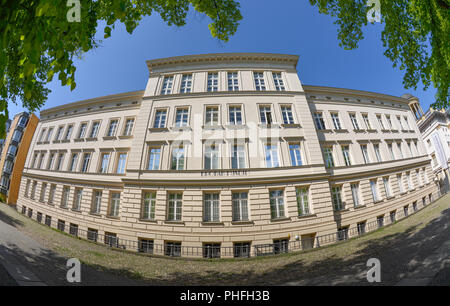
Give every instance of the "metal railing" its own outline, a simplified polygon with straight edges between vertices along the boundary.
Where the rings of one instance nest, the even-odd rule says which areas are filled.
[[[397,209],[394,215],[393,211],[375,221],[359,223],[357,227],[350,228],[348,227],[333,233],[318,236],[302,237],[295,237],[295,240],[290,240],[290,236],[280,240],[279,238],[276,242],[267,244],[259,244],[251,246],[250,243],[237,243],[237,245],[226,247],[220,245],[220,243],[212,243],[201,246],[184,246],[179,242],[167,242],[164,244],[155,244],[152,239],[142,238],[138,240],[130,240],[121,238],[112,233],[99,234],[97,230],[89,229],[87,230],[81,229],[76,225],[71,223],[68,224],[59,220],[54,220],[46,216],[44,219],[42,213],[39,215],[32,209],[17,205],[16,209],[24,215],[36,220],[38,222],[65,233],[85,240],[104,245],[117,249],[136,251],[140,253],[160,256],[181,257],[210,258],[220,258],[224,257],[231,258],[241,258],[279,254],[306,250],[344,242],[352,238],[358,237],[401,220],[413,214],[421,209],[414,209],[412,205],[408,205],[408,213],[402,208]]]

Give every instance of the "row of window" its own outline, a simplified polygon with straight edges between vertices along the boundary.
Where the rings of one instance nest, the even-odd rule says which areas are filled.
[[[98,134],[101,124],[101,120],[95,120],[90,123],[90,128],[88,133],[89,122],[80,122],[78,132],[75,139],[85,139],[83,138],[93,139],[97,138]],[[58,127],[53,141],[70,141],[75,124],[59,125]],[[108,128],[106,132],[105,137],[115,137],[119,128],[120,118],[114,118],[109,121]],[[125,118],[125,122],[122,128],[121,136],[127,137],[132,135],[135,119],[133,118]],[[54,127],[43,128],[40,133],[38,140],[38,143],[45,142],[50,142],[53,133]]]
[[[113,169],[112,173],[121,174],[125,173],[128,154],[127,152],[101,152],[101,156],[96,173],[111,173],[110,165],[114,155],[116,156],[115,162],[113,164]],[[42,169],[58,171],[62,171],[65,153],[50,152],[47,162],[45,167],[45,161],[47,152],[43,152],[39,153],[34,153],[31,165],[31,168],[38,169]],[[76,152],[71,152],[70,159],[67,167],[67,171],[72,172],[89,172],[89,169],[93,153],[89,152],[82,153]]]
[[[219,91],[219,72],[211,72],[207,74],[206,90],[209,92],[215,92]],[[239,72],[235,71],[227,72],[227,87],[228,91],[236,91],[240,90]],[[193,86],[193,74],[182,74],[181,81],[179,87],[179,93],[188,93],[192,92]],[[164,95],[173,94],[174,76],[169,74],[168,76],[164,76],[160,94]],[[266,91],[266,80],[263,72],[253,72],[254,88],[258,91]],[[274,86],[277,91],[285,91],[285,86],[281,72],[275,72],[271,73]]]
[[[417,183],[420,187],[430,182],[425,168],[407,172],[404,174],[401,173],[396,175],[396,180],[400,196],[401,195],[416,188],[412,180],[411,173],[414,173]],[[385,193],[387,199],[393,198],[395,196],[392,189],[390,176],[380,178],[369,180],[373,203],[381,202],[383,199],[380,194],[379,185],[381,180],[382,187]],[[334,211],[339,211],[345,209],[343,198],[343,189],[342,185],[331,186],[331,193]],[[359,182],[350,183],[351,198],[355,208],[364,205],[364,201],[361,195]],[[405,180],[407,188],[405,190]],[[422,172],[422,175],[419,173]]]
[[[395,127],[392,121],[391,116],[386,114],[384,115],[385,121],[383,119],[383,114],[376,114],[376,118],[378,123],[379,129],[383,131],[392,130],[398,131],[399,130],[405,131],[414,130],[409,123],[407,116],[403,116],[403,121],[400,115],[396,115],[397,121],[397,127]],[[349,112],[348,114],[354,130],[358,131],[365,129],[370,131],[375,129],[371,122],[369,118],[369,114],[365,113],[360,114],[364,125],[360,125],[361,119],[358,119],[358,114],[354,112]],[[323,112],[314,112],[313,117],[317,130],[322,130],[331,129],[328,124],[326,124],[323,116]],[[331,119],[333,126],[335,130],[341,130],[345,129],[342,123],[338,112],[330,112]]]
[[[392,161],[398,159],[402,159],[406,158],[404,152],[402,148],[402,141],[396,141],[395,144],[395,151],[394,148],[394,143],[386,143],[387,152],[389,152],[389,157],[384,159],[380,149],[380,144],[376,143],[372,144],[373,148],[373,153],[369,153],[369,144],[360,144],[360,148],[363,158],[364,163],[367,164],[374,162],[382,162],[388,160]],[[323,154],[326,167],[335,167],[336,165],[335,159],[336,159],[335,151],[335,146],[329,145],[323,145]],[[351,148],[349,144],[340,145],[340,147],[345,167],[355,164]],[[407,146],[410,158],[411,157],[421,156],[417,146],[417,141],[406,141]]]

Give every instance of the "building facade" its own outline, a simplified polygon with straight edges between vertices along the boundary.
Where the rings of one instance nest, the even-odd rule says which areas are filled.
[[[431,108],[424,114],[416,119],[419,129],[422,134],[427,152],[429,155],[432,161],[433,178],[439,182],[440,190],[441,193],[446,193],[450,187],[449,177],[450,155],[450,110],[435,110]]]
[[[3,143],[0,158],[0,167],[1,171],[0,182],[0,193],[7,204],[16,204],[18,197],[21,178],[25,163],[33,136],[39,120],[35,115],[23,112],[16,115],[11,122],[7,122],[7,132],[6,137]]]
[[[28,156],[21,185],[18,209],[41,222],[83,237],[110,245],[162,255],[197,257],[238,257],[279,253],[294,249],[305,249],[346,239],[369,230],[370,225],[382,226],[394,221],[399,214],[406,215],[430,203],[437,195],[429,158],[406,98],[354,90],[302,85],[297,74],[298,55],[238,53],[184,56],[147,61],[150,76],[145,90],[81,101],[44,110]]]

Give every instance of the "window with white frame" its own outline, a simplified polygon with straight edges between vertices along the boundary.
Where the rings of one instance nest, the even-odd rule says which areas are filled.
[[[49,193],[48,204],[54,204],[54,198],[56,191],[56,186],[57,188],[56,184],[51,184]]]
[[[233,192],[232,195],[233,217],[233,221],[248,221],[248,193],[246,192]]]
[[[45,142],[49,142],[51,138],[53,130],[53,128],[49,128],[48,132],[45,139]]]
[[[73,125],[71,124],[72,125],[68,125],[65,135],[64,140],[70,140],[71,134],[73,130]]]
[[[51,151],[50,155],[49,160],[47,164],[47,170],[51,170],[53,167],[54,162],[56,157],[56,153],[52,153]]]
[[[172,92],[173,81],[174,77],[172,76],[165,76],[163,80],[162,88],[161,91],[161,95],[165,95],[173,93]]]
[[[59,126],[57,130],[57,132],[55,138],[56,141],[61,140],[63,131],[64,130],[64,126]]]
[[[108,131],[106,136],[110,137],[115,136],[118,124],[118,119],[113,119],[112,121],[111,119],[109,126]]]
[[[342,194],[342,187],[340,186],[333,186],[331,189],[331,193],[332,197],[333,207],[335,211],[339,211],[345,208],[343,207]]]
[[[266,167],[268,168],[279,167],[280,165],[278,157],[278,148],[277,144],[276,144],[269,143],[265,144],[265,155]]]
[[[81,172],[87,172],[88,170],[91,157],[91,153],[85,153],[83,156],[82,164],[81,168]]]
[[[413,188],[412,180],[411,179],[410,172],[407,172],[406,174],[406,178],[408,186],[408,190],[412,190]]]
[[[166,127],[167,115],[167,110],[163,109],[165,110],[157,110],[155,114],[155,118],[153,126],[155,128],[164,128]]]
[[[296,190],[296,195],[298,214],[299,216],[308,215],[310,214],[309,199],[309,188],[307,187],[297,187]]]
[[[187,108],[177,108],[176,112],[175,125],[177,127],[184,127],[188,126],[189,113],[189,109]]]
[[[82,197],[83,193],[83,189],[81,188],[75,188],[74,200],[72,208],[73,210],[80,211],[81,209]]]
[[[358,130],[360,129],[359,126],[358,119],[357,121],[356,115],[355,113],[351,113],[349,114],[354,130]]]
[[[58,156],[56,167],[57,172],[58,171],[62,170],[62,167],[65,153],[64,155],[64,153],[60,153]]]
[[[124,174],[125,172],[127,156],[127,153],[119,153],[117,164],[116,173],[119,174]]]
[[[75,172],[76,170],[77,163],[78,157],[79,154],[77,153],[73,153],[71,157],[69,168],[70,173],[71,172]]]
[[[412,130],[410,124],[409,125],[409,121],[407,117],[408,116],[404,116],[404,120],[406,123],[406,127],[407,125],[408,130]]]
[[[363,157],[364,163],[366,163],[367,164],[371,162],[370,159],[367,147],[367,145],[360,145]]]
[[[331,115],[334,126],[335,129],[338,130],[342,129],[342,128],[339,117],[338,113],[331,113]]]
[[[400,142],[397,143],[397,147],[400,157],[400,159],[403,159],[404,157],[402,149],[402,146]]]
[[[182,77],[180,88],[180,93],[190,93],[192,89],[192,74],[184,74]]]
[[[388,125],[388,129],[392,129],[393,127],[390,115],[385,115]]]
[[[292,110],[292,106],[288,105],[283,105],[285,106],[281,106],[281,111],[284,125],[285,124],[294,124],[294,119]]]
[[[397,177],[397,183],[399,188],[399,192],[402,193],[406,192],[404,191],[404,187],[402,179],[402,174],[398,174]]]
[[[238,73],[239,72],[227,72],[228,86],[228,91],[237,91],[239,90]]]
[[[47,183],[43,182],[41,188],[40,198],[39,200],[40,202],[44,202],[45,198],[46,191],[47,187]]]
[[[13,132],[12,139],[13,141],[20,142],[20,141],[22,137],[22,131],[18,130],[16,130]]]
[[[94,190],[94,192],[92,194],[92,200],[91,213],[98,214],[100,214],[101,205],[102,197],[102,191],[100,190]]]
[[[320,130],[324,130],[326,128],[322,113],[318,112],[314,113],[313,114],[313,118],[317,129]]]
[[[182,193],[171,193],[169,194],[168,207],[168,215],[167,217],[168,221],[181,221],[182,217]]]
[[[128,118],[127,120],[126,118],[125,127],[123,132],[123,136],[131,136],[133,130],[135,119],[133,118]]]
[[[328,146],[323,148],[323,151],[325,162],[326,167],[330,168],[335,166],[333,156],[333,148],[330,146]]]
[[[33,199],[35,199],[35,196],[37,185],[38,184],[37,181],[33,181],[31,192],[30,198]]]
[[[70,187],[68,186],[63,186],[63,190],[61,200],[61,204],[59,205],[63,208],[67,208],[68,204],[69,197],[70,191]]]
[[[232,125],[242,125],[243,121],[242,120],[242,107],[240,106],[229,106],[229,123]]]
[[[359,184],[357,183],[352,183],[354,184],[350,184],[352,195],[354,206],[357,207],[361,205],[363,205],[362,204],[360,200],[359,188]]]
[[[368,115],[369,114],[363,114],[362,116],[367,130],[371,130],[372,128]]]
[[[85,137],[87,128],[87,123],[81,123],[78,135],[77,139],[78,138],[80,139]]]
[[[254,77],[255,87],[257,91],[265,91],[266,89],[264,77],[264,73],[262,72],[254,72]]]
[[[210,92],[217,92],[218,90],[218,74],[217,72],[215,73],[208,73],[207,86],[207,91]]]
[[[161,154],[161,147],[149,147],[149,159],[148,163],[147,170],[159,170],[160,166]]]
[[[270,190],[270,194],[269,201],[270,199],[271,218],[274,219],[285,217],[284,195],[284,190],[272,190],[271,192]]]
[[[154,220],[155,218],[156,198],[156,192],[144,192],[143,197],[142,215],[142,219],[147,220]]]
[[[220,220],[220,202],[219,197],[220,197],[219,193],[205,193],[204,196],[203,202],[204,206],[203,215],[203,221],[206,222],[219,222]]]
[[[381,129],[381,130],[385,130],[385,126],[382,119],[381,115],[377,115],[376,118],[377,116],[377,120]]]
[[[185,148],[182,146],[172,147],[172,152],[171,169],[174,170],[184,170],[185,166]]]
[[[390,143],[386,146],[388,146],[388,150],[390,154],[391,160],[395,160],[395,157],[392,144]]]
[[[217,126],[219,123],[219,107],[217,106],[208,106],[206,107],[205,116],[205,125],[208,126]]]
[[[389,177],[384,177],[383,180],[384,187],[386,195],[387,198],[391,198],[392,196],[392,194],[390,186],[390,181]]]
[[[120,199],[121,193],[119,192],[111,192],[110,195],[110,202],[109,213],[108,215],[112,217],[118,217],[119,213],[120,203]]]
[[[38,167],[36,168],[41,169],[42,167],[42,165],[46,155],[46,153],[41,153],[38,164]]]
[[[300,166],[302,165],[301,148],[299,143],[290,143],[289,145],[289,149],[291,160],[291,165],[294,166]]]
[[[220,161],[219,150],[220,146],[221,145],[212,143],[213,144],[205,144],[204,165],[204,169],[210,170],[213,169],[219,169],[220,167]]]
[[[377,162],[382,162],[382,158],[379,146],[379,144],[374,144],[374,148],[376,159],[377,157]]]
[[[376,179],[374,180],[370,180],[370,185],[373,198],[374,203],[375,202],[378,202],[380,199],[378,193],[378,188],[377,181]]]
[[[91,129],[89,136],[89,138],[96,138],[99,130],[100,124],[100,122],[99,121],[95,121],[92,126]]]
[[[277,72],[272,73],[272,74],[274,82],[275,88],[278,91],[284,91],[285,89],[284,83],[281,72]]]
[[[351,166],[352,164],[351,159],[349,146],[347,145],[342,145],[341,147],[345,164],[347,166]]]
[[[232,144],[231,168],[234,169],[241,169],[246,168],[245,151],[245,145],[243,144]]]
[[[271,110],[271,106],[269,105],[260,105],[259,108],[261,124],[265,124],[269,125],[273,123],[272,113]]]
[[[418,181],[419,186],[423,186],[423,183],[420,177],[420,169],[419,169],[415,171],[416,175],[417,183]]]
[[[102,153],[101,157],[100,172],[101,173],[107,173],[108,171],[111,154],[112,153],[106,152],[108,153]]]

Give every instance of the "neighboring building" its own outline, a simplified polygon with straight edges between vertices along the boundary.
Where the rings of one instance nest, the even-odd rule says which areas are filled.
[[[431,165],[406,98],[355,90],[302,85],[297,74],[298,55],[237,53],[183,56],[147,61],[150,76],[145,90],[80,101],[44,110],[28,156],[17,204],[18,209],[41,222],[102,243],[161,255],[203,257],[240,257],[287,252],[292,246],[304,249],[345,239],[395,220],[397,215],[408,213],[408,207],[420,208],[436,198],[438,188],[432,181]]]
[[[39,120],[35,115],[23,112],[16,115],[9,125],[7,134],[3,144],[0,159],[0,192],[8,204],[16,204],[18,196],[21,178],[25,162],[32,139]]]
[[[417,122],[419,129],[422,134],[427,152],[432,160],[432,167],[434,175],[440,186],[441,193],[445,193],[449,190],[450,186],[449,182],[450,150],[450,110],[436,110],[431,108],[424,114],[422,113],[420,105],[410,109],[414,111],[417,110],[416,115]]]
[[[5,124],[5,138],[1,139],[0,140],[0,156],[2,155],[3,147],[4,149],[5,140],[9,132],[9,130],[11,125],[11,121],[12,120],[8,119]]]

